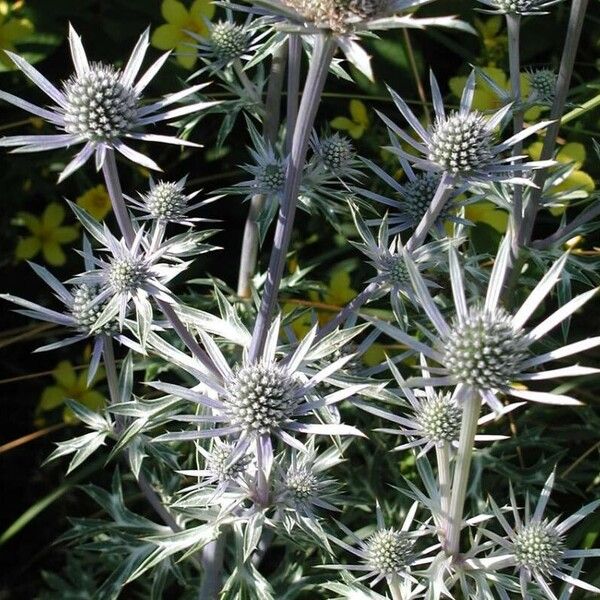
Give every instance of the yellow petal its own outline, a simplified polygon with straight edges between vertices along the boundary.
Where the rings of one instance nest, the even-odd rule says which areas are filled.
[[[97,220],[102,220],[112,209],[110,198],[104,185],[99,185],[90,189],[75,200],[78,205],[83,208]]]
[[[62,249],[58,243],[50,241],[43,244],[42,247],[42,251],[45,261],[49,264],[55,266],[60,266],[66,263],[66,257]]]
[[[189,70],[193,68],[196,62],[197,58],[197,52],[195,48],[190,45],[191,38],[186,37],[185,41],[181,42],[176,48],[176,58],[178,63],[183,67]]]
[[[585,172],[580,170],[574,170],[563,182],[553,187],[553,190],[560,191],[584,191],[589,193],[595,190],[595,183],[591,176]]]
[[[19,223],[26,227],[33,233],[39,231],[41,223],[39,219],[34,215],[30,213],[26,212],[19,212],[16,216]]]
[[[184,4],[176,0],[163,0],[161,7],[161,12],[164,18],[167,22],[180,28],[185,24],[189,17],[189,14]]]
[[[581,165],[585,162],[586,156],[586,151],[584,145],[580,143],[571,142],[564,145],[558,153],[557,158],[559,162],[567,163],[570,162],[577,162]]]
[[[325,301],[330,304],[341,305],[345,304],[357,295],[356,291],[350,287],[350,281],[351,281],[349,273],[343,269],[338,269],[331,274],[328,290],[325,296]]]
[[[338,116],[331,120],[330,124],[332,128],[342,130],[348,130],[356,126],[356,124],[348,118],[342,116]]]
[[[483,24],[483,31],[485,37],[493,37],[497,35],[500,31],[503,25],[503,21],[501,17],[497,16],[487,19]]]
[[[211,0],[195,0],[191,6],[190,10],[190,14],[193,20],[200,23],[205,27],[205,22],[202,16],[210,20],[211,20],[215,13],[215,6]]]
[[[180,42],[184,35],[181,29],[171,24],[165,24],[158,27],[153,33],[151,39],[151,44],[155,47],[162,50],[169,50],[175,48]]]
[[[105,399],[104,395],[99,392],[95,390],[89,390],[80,396],[80,402],[89,408],[93,410],[98,410],[104,407],[105,403]]]
[[[486,201],[482,201],[466,206],[465,210],[466,218],[474,222],[480,222],[488,224],[499,232],[502,233],[506,231],[508,222],[508,214],[504,211],[496,207],[492,202]]]
[[[58,384],[67,390],[72,389],[77,385],[77,377],[76,372],[71,362],[67,360],[64,360],[59,362],[53,371],[52,374]]]
[[[65,227],[60,227],[53,231],[53,235],[52,236],[54,241],[62,244],[66,243],[71,242],[79,238],[79,231],[76,227],[70,226],[63,226]]]
[[[1,29],[0,34],[4,42],[16,42],[30,35],[34,30],[33,24],[27,19],[11,19]]]
[[[15,258],[22,260],[28,260],[32,258],[40,251],[41,247],[41,241],[36,237],[27,237],[19,241],[15,249]]]
[[[64,219],[65,213],[63,206],[57,203],[52,203],[48,204],[42,216],[42,222],[45,228],[51,229],[57,227],[61,224]]]
[[[370,367],[375,366],[379,364],[385,360],[386,356],[385,348],[379,344],[372,344],[365,352],[362,356],[362,360],[365,365]]]
[[[364,103],[356,99],[352,99],[349,104],[349,108],[352,119],[355,123],[365,126],[369,124],[369,119],[366,106]]]
[[[529,146],[528,145],[527,152],[531,158],[535,160],[539,160],[540,158],[543,146],[542,142],[534,142],[534,143]]]
[[[47,411],[52,410],[63,404],[66,398],[65,391],[63,388],[56,386],[49,386],[43,390],[38,407],[39,411]]]
[[[538,120],[542,112],[541,108],[537,106],[533,106],[527,110],[524,114],[524,120],[527,122],[534,122]]]

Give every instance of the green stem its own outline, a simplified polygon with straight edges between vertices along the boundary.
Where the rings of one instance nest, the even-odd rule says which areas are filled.
[[[440,524],[442,543],[445,543],[448,534],[451,491],[450,454],[450,448],[448,442],[443,442],[439,445],[436,445],[436,455],[438,471],[438,479],[440,496],[441,514]]]
[[[463,411],[459,442],[455,463],[450,503],[446,552],[449,556],[458,557],[460,550],[460,538],[463,522],[464,506],[469,479],[473,448],[481,406],[481,396],[475,389],[466,388],[463,400]]]

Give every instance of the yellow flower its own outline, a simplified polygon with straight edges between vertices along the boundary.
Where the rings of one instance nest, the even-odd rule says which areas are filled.
[[[73,226],[61,226],[65,215],[64,207],[57,203],[50,203],[40,218],[26,212],[20,212],[17,216],[17,222],[23,225],[30,231],[31,235],[20,240],[15,250],[15,258],[23,260],[31,259],[41,251],[46,262],[55,266],[63,265],[66,261],[66,257],[61,247],[62,244],[66,244],[75,240],[80,236],[77,228]]]
[[[85,210],[98,221],[103,220],[108,213],[110,212],[112,207],[110,198],[104,185],[101,184],[88,190],[76,199],[76,203]]]
[[[15,44],[32,34],[34,30],[33,24],[27,18],[14,18],[11,13],[11,8],[7,1],[0,1],[0,63],[7,69],[15,69],[15,66],[11,59],[5,54],[4,50],[15,51]]]
[[[363,136],[369,125],[370,121],[365,104],[359,100],[354,99],[349,102],[349,110],[351,118],[340,116],[334,118],[329,124],[335,129],[346,131],[353,139],[358,139]]]
[[[584,145],[580,143],[566,143],[558,152],[556,158],[557,161],[564,164],[572,164],[573,169],[569,175],[561,182],[551,188],[551,192],[564,192],[576,190],[583,195],[589,195],[595,188],[595,183],[591,176],[581,169],[586,159],[586,151]],[[532,159],[536,160],[540,159],[543,144],[540,142],[536,142],[527,147],[527,152]],[[563,205],[551,208],[550,211],[555,217],[561,215],[567,206]]]
[[[502,102],[489,86],[478,76],[476,80],[476,87],[473,98],[472,108],[481,111],[496,111],[504,106]],[[493,67],[484,67],[482,70],[501,88],[509,93],[511,88],[508,76],[503,70]],[[460,98],[467,79],[468,78],[464,76],[450,78],[449,85],[450,89],[457,98]],[[522,97],[525,98],[530,94],[530,87],[528,78],[526,74],[521,73],[520,77],[521,93]],[[526,121],[532,121],[537,119],[541,112],[540,107],[533,107],[525,112],[524,117]]]
[[[500,234],[506,231],[508,223],[508,213],[489,201],[484,200],[465,206],[465,217],[469,220],[476,223],[484,223],[496,229]]]
[[[176,0],[162,0],[161,11],[166,23],[158,27],[154,32],[151,39],[152,46],[165,50],[175,49],[177,61],[186,69],[193,69],[197,59],[197,51],[189,44],[196,44],[195,40],[186,32],[192,32],[205,37],[209,34],[205,19],[211,20],[216,10],[211,0],[195,0],[188,10],[183,3]]]
[[[505,57],[507,53],[508,39],[506,33],[502,31],[504,20],[501,16],[495,16],[485,20],[475,18],[475,28],[480,32],[483,47],[482,50],[482,56],[480,60],[480,64],[491,66],[504,62]]]
[[[83,369],[78,375],[72,363],[67,360],[59,362],[52,373],[56,385],[47,386],[43,391],[36,410],[36,415],[40,421],[42,413],[52,411],[64,405],[67,399],[74,400],[93,410],[98,410],[105,405],[104,395],[93,389],[87,387],[87,369]],[[65,406],[63,410],[63,420],[67,423],[76,423],[77,419],[71,410]],[[103,373],[99,371],[94,379],[94,383],[103,377]]]

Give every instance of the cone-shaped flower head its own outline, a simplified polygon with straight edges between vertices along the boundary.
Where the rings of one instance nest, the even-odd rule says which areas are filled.
[[[565,549],[563,538],[555,526],[545,520],[540,522],[531,522],[521,528],[517,531],[513,541],[513,547],[517,565],[532,571],[537,571],[543,576],[548,577],[560,563]]]
[[[250,38],[250,33],[247,27],[235,23],[230,21],[220,21],[211,27],[209,44],[213,54],[217,59],[228,63],[229,62],[244,55],[248,49]]]
[[[182,193],[182,188],[176,182],[160,181],[144,196],[145,205],[148,211],[151,216],[158,219],[169,220],[177,220],[182,218],[186,211],[188,202],[187,196]]]
[[[462,411],[457,402],[452,398],[451,394],[433,393],[433,394],[421,400],[418,407],[414,410],[414,419],[423,432],[424,436],[434,443],[447,442],[451,443],[458,440],[461,423]]]
[[[406,533],[393,528],[387,528],[376,531],[367,541],[367,561],[372,569],[386,576],[391,576],[399,574],[405,571],[414,558],[412,553],[414,544],[414,539],[409,538]]]
[[[103,303],[92,303],[98,294],[98,288],[85,284],[72,287],[72,298],[71,313],[78,324],[81,331],[87,334],[91,334],[92,332],[108,334],[114,333],[119,330],[119,324],[116,318],[106,322],[96,329],[94,327],[103,311],[106,306],[106,301]]]
[[[592,298],[597,290],[593,289],[573,298],[530,330],[523,327],[557,282],[567,259],[566,254],[553,264],[519,309],[513,315],[499,305],[500,296],[507,273],[510,249],[509,236],[501,244],[490,278],[484,304],[467,302],[463,277],[456,250],[450,246],[450,275],[455,314],[448,324],[430,293],[428,286],[411,258],[404,252],[418,306],[422,308],[436,330],[430,346],[419,341],[399,329],[381,321],[373,320],[380,330],[440,365],[435,368],[436,377],[411,378],[411,385],[439,386],[458,385],[457,390],[467,387],[476,389],[496,413],[503,413],[503,405],[496,396],[497,391],[522,399],[551,404],[580,404],[577,400],[565,395],[523,389],[532,381],[596,373],[597,369],[577,365],[539,372],[539,367],[555,359],[572,355],[600,344],[600,337],[591,338],[538,355],[534,351],[534,344]]]
[[[437,173],[445,173],[463,184],[480,181],[509,180],[517,174],[537,168],[550,166],[547,162],[532,162],[522,163],[509,155],[504,157],[505,152],[523,139],[548,126],[548,122],[536,123],[504,141],[497,142],[498,129],[509,115],[511,105],[505,106],[489,117],[472,108],[476,72],[472,72],[465,85],[458,111],[446,112],[437,81],[431,73],[431,87],[436,118],[432,126],[425,129],[403,99],[390,88],[390,92],[397,107],[420,139],[411,138],[385,115],[379,114],[388,127],[391,136],[408,143],[417,151],[417,155],[406,152],[397,141],[389,150],[421,170]]]
[[[547,8],[562,1],[560,0],[479,0],[480,2],[494,10],[484,11],[499,14],[533,15],[545,13]]]
[[[351,141],[348,137],[336,132],[336,133],[318,140],[318,142],[315,146],[315,151],[321,159],[326,167],[331,170],[337,170],[342,169],[350,164],[354,158],[356,154],[354,147]]]
[[[305,502],[318,494],[319,488],[319,481],[317,477],[309,467],[305,465],[297,465],[289,469],[284,475],[283,484],[287,492],[291,497],[294,502]]]
[[[536,103],[550,105],[554,101],[557,84],[557,76],[554,70],[548,69],[535,69],[527,72],[527,80],[531,89],[531,94],[529,100]]]
[[[215,439],[210,452],[206,454],[206,469],[212,478],[220,482],[228,482],[234,480],[245,472],[251,460],[250,456],[241,456],[233,461],[235,446],[234,444]]]
[[[214,104],[203,102],[172,109],[162,110],[172,104],[181,101],[205,86],[197,85],[149,104],[142,104],[142,93],[167,59],[168,53],[162,56],[135,82],[149,44],[147,30],[140,38],[122,72],[111,65],[89,62],[79,36],[70,27],[69,40],[75,72],[59,89],[22,58],[16,54],[8,53],[13,63],[55,103],[49,108],[38,107],[9,93],[0,91],[0,98],[41,118],[54,125],[60,133],[53,135],[31,135],[11,136],[0,139],[0,146],[15,148],[14,152],[34,152],[68,147],[81,143],[83,147],[61,173],[60,181],[70,175],[94,155],[97,169],[103,165],[107,150],[115,149],[129,159],[148,168],[160,170],[154,161],[126,145],[124,139],[130,139],[195,146],[192,142],[163,135],[143,133],[145,126],[197,112]]]

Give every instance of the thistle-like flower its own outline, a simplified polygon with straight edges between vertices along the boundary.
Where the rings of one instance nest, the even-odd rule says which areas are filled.
[[[527,80],[531,89],[528,101],[533,104],[552,105],[555,97],[557,82],[557,75],[555,71],[546,68],[540,69],[532,69],[527,72]]]
[[[532,515],[528,496],[525,505],[525,519],[522,518],[511,486],[510,493],[511,509],[515,526],[510,525],[504,515],[504,511],[498,507],[494,499],[489,498],[495,516],[504,531],[505,535],[501,536],[487,529],[482,530],[485,535],[498,544],[498,549],[489,558],[482,561],[485,565],[486,560],[493,561],[496,570],[513,567],[518,571],[523,599],[529,597],[528,587],[533,578],[547,598],[556,600],[556,596],[550,586],[550,579],[555,578],[594,594],[600,594],[600,589],[573,576],[574,567],[566,563],[570,559],[582,559],[588,557],[600,557],[600,550],[595,549],[581,550],[569,550],[565,538],[567,532],[584,518],[596,510],[600,505],[600,499],[585,505],[569,517],[561,521],[558,516],[552,519],[545,518],[544,514],[554,482],[555,476],[554,471],[546,481]]]
[[[79,36],[70,26],[69,41],[75,72],[59,89],[20,56],[7,52],[14,64],[56,104],[48,109],[36,106],[11,94],[0,91],[0,98],[41,118],[55,126],[61,132],[54,135],[26,135],[0,138],[0,146],[16,148],[12,152],[37,152],[85,144],[59,176],[59,180],[63,180],[83,165],[94,154],[97,170],[102,167],[108,149],[116,150],[129,159],[148,168],[161,170],[154,161],[133,149],[123,141],[127,139],[195,146],[193,143],[173,137],[142,132],[144,126],[198,112],[216,103],[202,102],[160,111],[200,90],[205,84],[196,85],[147,105],[142,104],[142,94],[168,57],[168,52],[160,58],[135,82],[149,44],[147,31],[140,37],[123,72],[110,65],[89,62]]]
[[[184,192],[187,176],[176,182],[160,180],[156,182],[150,177],[150,188],[148,192],[139,194],[140,198],[136,199],[126,196],[129,203],[144,213],[140,220],[154,220],[164,223],[174,223],[191,226],[198,222],[210,220],[198,217],[188,217],[189,213],[217,199],[217,197],[207,199],[200,202],[190,203],[199,194],[199,190],[188,194]]]
[[[478,0],[483,4],[491,8],[483,11],[492,14],[536,15],[543,14],[547,14],[547,8],[562,1],[563,0]]]
[[[376,505],[377,529],[368,538],[362,539],[341,523],[337,523],[352,544],[352,546],[333,536],[328,536],[332,541],[360,559],[360,564],[351,564],[325,565],[329,568],[357,571],[366,573],[356,580],[373,579],[370,585],[374,586],[383,579],[389,582],[402,580],[410,574],[411,566],[418,557],[420,565],[432,559],[422,556],[437,546],[430,548],[421,553],[415,551],[415,542],[417,538],[427,533],[425,529],[421,528],[411,531],[411,527],[419,504],[415,502],[409,510],[400,529],[386,527],[380,505]]]
[[[548,126],[549,122],[541,122],[531,126],[502,142],[496,143],[496,130],[510,113],[511,105],[505,106],[489,117],[471,108],[475,84],[475,72],[472,72],[465,85],[461,99],[459,110],[446,113],[437,81],[431,72],[431,87],[436,118],[432,127],[425,129],[403,99],[390,89],[395,105],[416,133],[419,139],[409,136],[385,115],[378,113],[390,130],[390,134],[411,145],[420,156],[416,156],[403,150],[398,142],[388,149],[419,169],[435,173],[446,173],[457,182],[464,184],[480,181],[513,180],[524,184],[528,181],[514,176],[534,169],[552,166],[552,161],[536,161],[520,162],[522,157],[503,156],[505,152],[527,137]]]
[[[216,427],[208,429],[173,432],[159,436],[156,441],[174,441],[193,440],[221,436],[231,436],[236,442],[236,456],[243,454],[252,442],[260,444],[271,436],[276,436],[285,443],[301,451],[306,451],[305,446],[292,435],[298,433],[321,435],[362,435],[356,428],[339,423],[301,422],[304,417],[335,404],[369,387],[365,384],[351,385],[321,397],[316,394],[315,388],[354,357],[350,355],[340,358],[309,377],[300,368],[308,353],[316,334],[316,327],[301,342],[294,353],[285,360],[276,361],[277,335],[281,321],[276,318],[269,332],[268,343],[260,359],[251,363],[245,358],[241,364],[231,367],[214,341],[206,334],[200,333],[205,348],[219,371],[219,380],[210,375],[202,376],[201,385],[191,389],[177,385],[158,382],[150,384],[155,388],[177,397],[187,400],[211,410],[210,415],[176,415],[175,421],[194,423],[199,422],[213,423]]]
[[[419,341],[399,329],[381,321],[373,320],[379,329],[440,365],[429,370],[437,376],[409,380],[412,384],[437,386],[458,385],[457,393],[462,394],[462,388],[475,388],[495,412],[502,413],[503,406],[496,396],[497,391],[520,399],[553,404],[581,404],[576,399],[564,395],[523,389],[523,383],[595,373],[599,370],[577,365],[544,371],[536,371],[539,367],[553,360],[572,355],[600,344],[600,337],[589,338],[540,355],[533,353],[533,345],[592,298],[598,289],[591,290],[572,299],[528,332],[523,327],[557,282],[567,259],[565,254],[551,267],[516,313],[511,314],[498,305],[501,290],[506,276],[510,246],[508,237],[503,240],[492,271],[484,303],[467,304],[463,279],[456,250],[450,247],[450,276],[456,314],[449,324],[443,317],[413,261],[407,256],[406,261],[417,300],[437,332],[431,336],[431,346]]]

